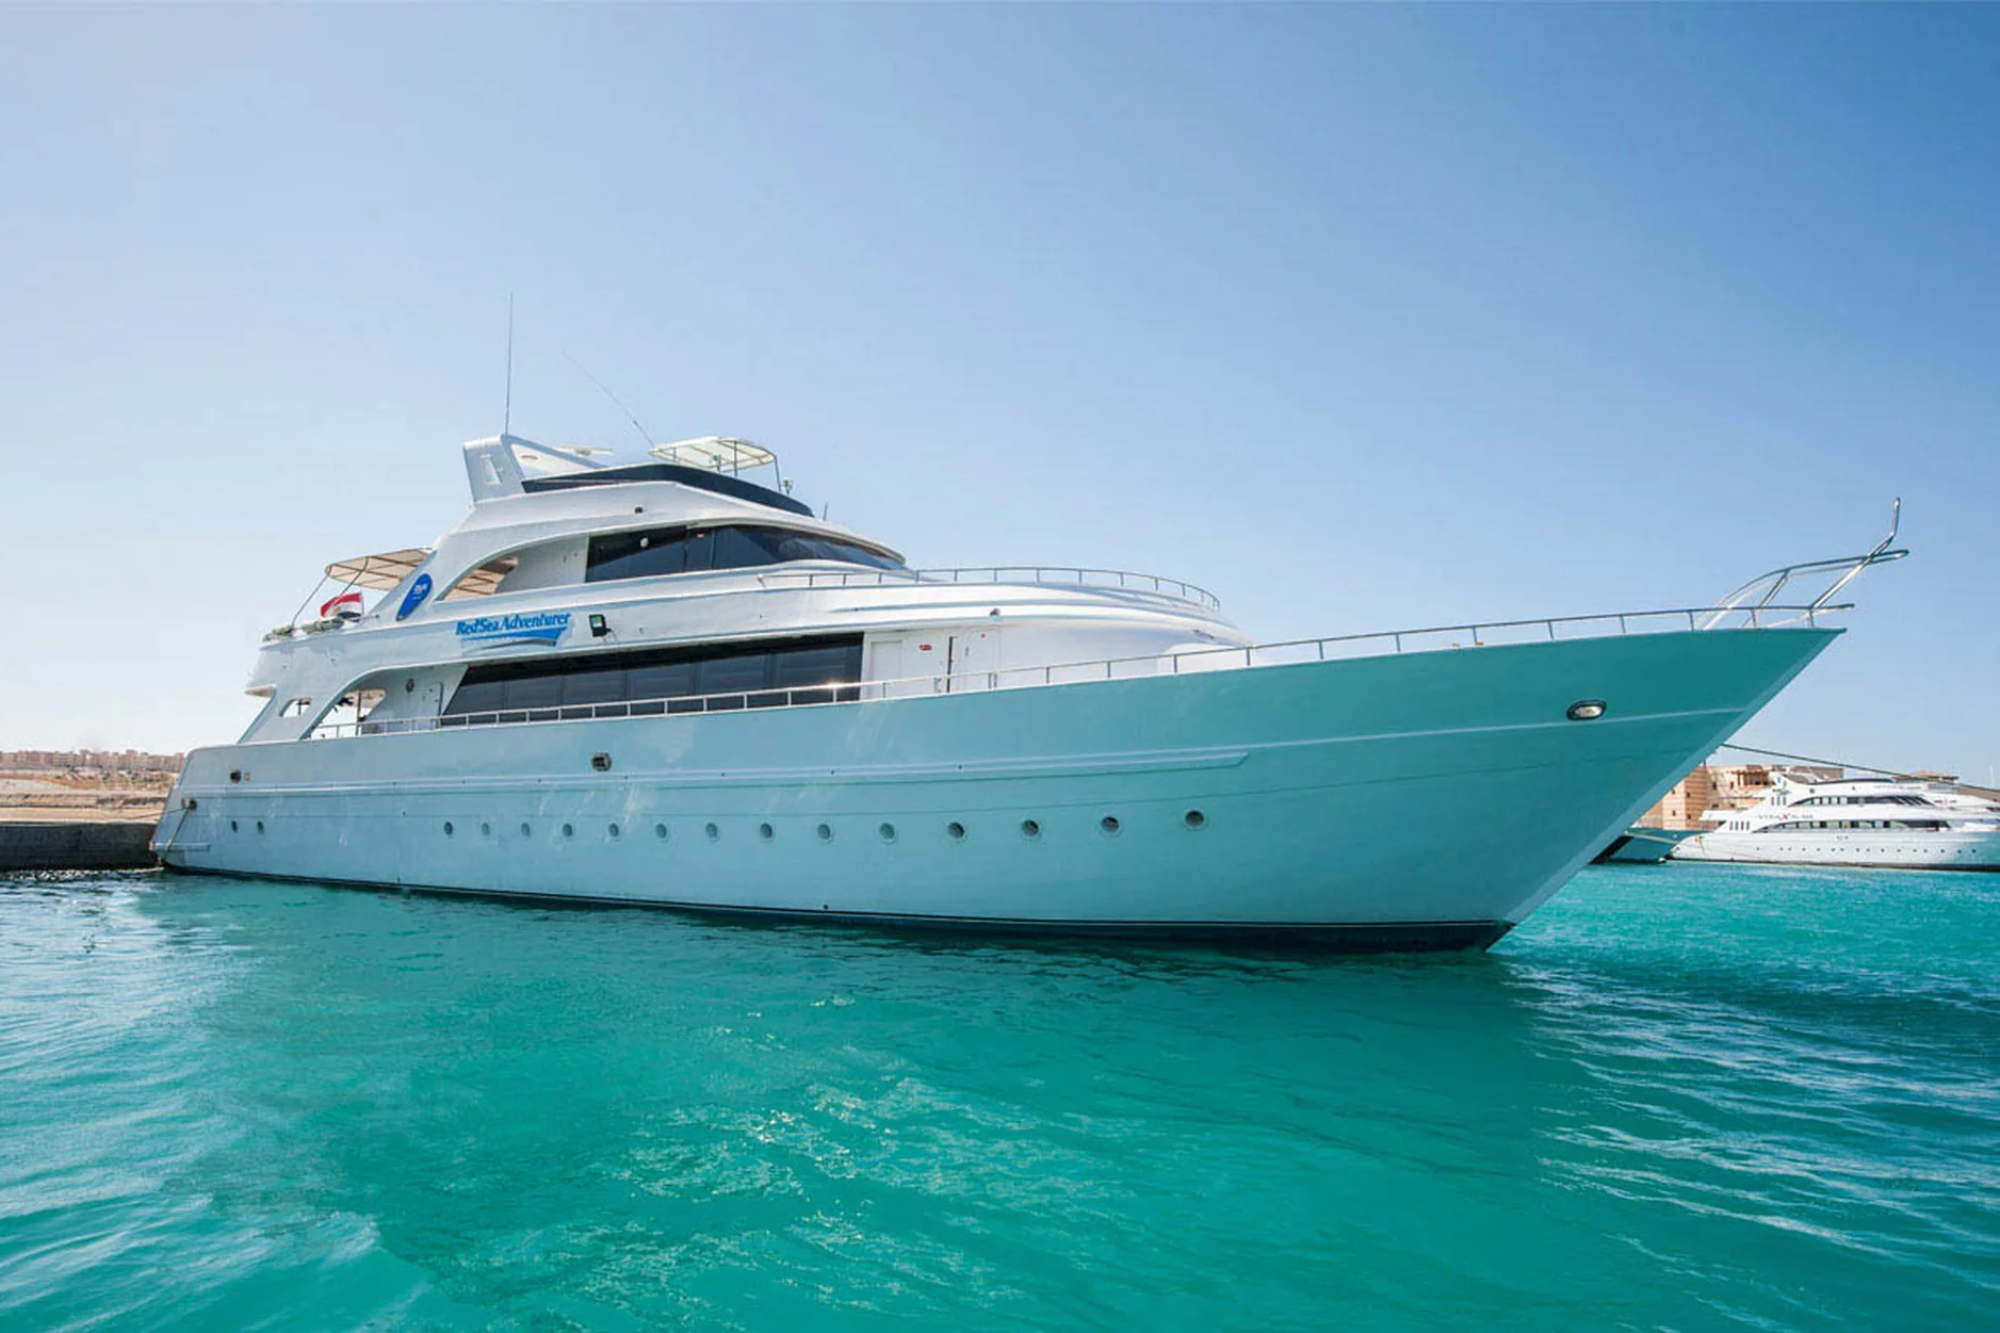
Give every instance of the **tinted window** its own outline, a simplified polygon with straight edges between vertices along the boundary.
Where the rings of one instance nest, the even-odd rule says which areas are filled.
[[[774,529],[768,531],[774,534],[780,561],[813,560],[837,561],[885,569],[899,569],[904,567],[900,562],[890,557],[872,552],[855,545],[833,539]]]
[[[682,662],[636,666],[627,673],[627,697],[634,699],[665,699],[689,696],[696,693],[696,664],[690,660]]]
[[[700,664],[698,693],[705,695],[759,689],[768,685],[770,677],[770,655],[762,653],[736,655],[710,660]]]
[[[504,681],[490,680],[486,681],[469,681],[459,686],[452,699],[453,712],[470,713],[500,710],[504,703]]]
[[[525,677],[509,680],[505,688],[505,706],[510,709],[552,707],[560,704],[563,681],[559,675]]]
[[[700,531],[691,534],[684,540],[687,552],[685,568],[689,572],[707,571],[713,568],[712,559],[714,544],[714,533],[707,531]]]
[[[859,678],[857,651],[841,645],[817,649],[802,649],[773,656],[775,672],[771,684],[778,688],[788,688],[854,681]]]
[[[570,674],[563,678],[562,702],[570,705],[603,703],[623,700],[628,697],[626,690],[626,671],[614,668],[607,670],[581,671]]]
[[[586,583],[713,570],[748,568],[800,560],[826,560],[886,569],[903,568],[899,561],[847,542],[762,525],[737,525],[706,529],[667,528],[592,537],[586,560]]]
[[[777,563],[780,558],[778,554],[779,538],[770,530],[741,527],[726,527],[718,530],[714,536],[713,569],[728,569],[752,567]]]
[[[771,690],[852,683],[860,679],[862,653],[860,636],[829,638],[592,654],[563,658],[473,664],[444,711],[447,717],[651,700],[694,699],[693,712],[705,707],[698,696],[748,694],[750,707],[784,703],[785,696]],[[824,698],[802,697],[797,702],[831,701],[836,692],[826,690]],[[741,707],[745,701],[739,698],[711,705]],[[662,712],[658,706],[637,711]]]
[[[586,582],[684,573],[686,558],[685,531],[680,529],[659,529],[645,532],[613,534],[591,538],[586,563]]]

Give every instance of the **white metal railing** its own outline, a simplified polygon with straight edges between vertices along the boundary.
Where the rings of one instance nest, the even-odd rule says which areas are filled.
[[[1433,651],[1657,633],[1816,628],[1821,617],[1853,609],[1851,604],[1840,605],[1711,607],[1479,623],[1360,634],[1245,646],[1226,646],[1080,662],[852,683],[834,683],[604,703],[503,709],[464,714],[320,724],[308,739],[416,732],[464,727],[704,713],[868,701],[1262,667]]]
[[[862,569],[835,571],[776,571],[759,576],[765,587],[862,587],[904,584],[1027,584],[1107,590],[1114,589],[1186,602],[1211,611],[1220,611],[1220,599],[1203,588],[1180,580],[1130,571],[1045,565],[917,569]]]
[[[1813,610],[1829,609],[1832,598],[1863,571],[1875,565],[1893,562],[1909,555],[1907,549],[1891,549],[1899,530],[1900,518],[1900,497],[1892,505],[1892,523],[1888,534],[1866,554],[1785,566],[1761,575],[1738,588],[1710,610],[1702,628],[1714,627],[1729,616],[1743,611],[1769,608],[1779,595],[1798,584],[1810,584],[1824,576],[1826,585],[1808,605]]]

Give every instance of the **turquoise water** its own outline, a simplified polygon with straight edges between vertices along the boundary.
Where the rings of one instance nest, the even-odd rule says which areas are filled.
[[[2000,1308],[2000,877],[1688,867],[1592,869],[1489,956],[1380,960],[1236,957],[1205,951],[912,941],[837,930],[716,925],[655,912],[556,910],[264,883],[130,877],[0,881],[0,1327],[284,1326],[881,1328],[1418,1326],[1867,1328],[1990,1326]]]

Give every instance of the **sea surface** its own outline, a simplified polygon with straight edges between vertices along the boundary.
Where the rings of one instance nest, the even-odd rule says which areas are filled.
[[[257,882],[133,876],[0,879],[0,1328],[878,1328],[1999,1328],[2000,1324],[2000,876],[1663,866],[1593,868],[1487,956],[1347,960],[900,938],[844,929],[717,924],[645,910],[567,910]]]

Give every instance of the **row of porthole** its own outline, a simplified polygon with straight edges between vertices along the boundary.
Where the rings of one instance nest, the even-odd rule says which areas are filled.
[[[1183,826],[1191,832],[1206,828],[1206,815],[1198,809],[1189,809],[1183,816]],[[1099,831],[1107,837],[1116,837],[1123,826],[1116,816],[1106,815],[1099,822]],[[1027,818],[1019,825],[1021,834],[1029,840],[1039,839],[1042,831],[1039,821]],[[961,821],[950,821],[945,826],[945,834],[953,841],[963,841],[969,833]],[[895,842],[899,835],[894,823],[884,822],[878,826],[878,836],[885,842]],[[815,829],[817,840],[831,843],[835,833],[829,824],[819,823]],[[775,840],[775,829],[767,822],[758,824],[758,838],[764,841]],[[710,842],[719,841],[722,832],[717,824],[709,821],[704,827],[705,835]],[[668,825],[659,822],[652,827],[657,840],[664,841],[669,838]],[[607,836],[615,841],[624,835],[620,824],[610,822],[607,826]],[[455,836],[456,830],[454,821],[444,821],[441,828],[446,837]],[[574,824],[565,823],[560,826],[562,837],[569,838],[575,835]],[[519,826],[522,837],[532,837],[532,824],[523,821]],[[492,836],[491,824],[484,821],[479,825],[481,836]],[[258,832],[264,831],[262,821],[257,821]],[[236,821],[231,820],[231,830],[237,829]]]

